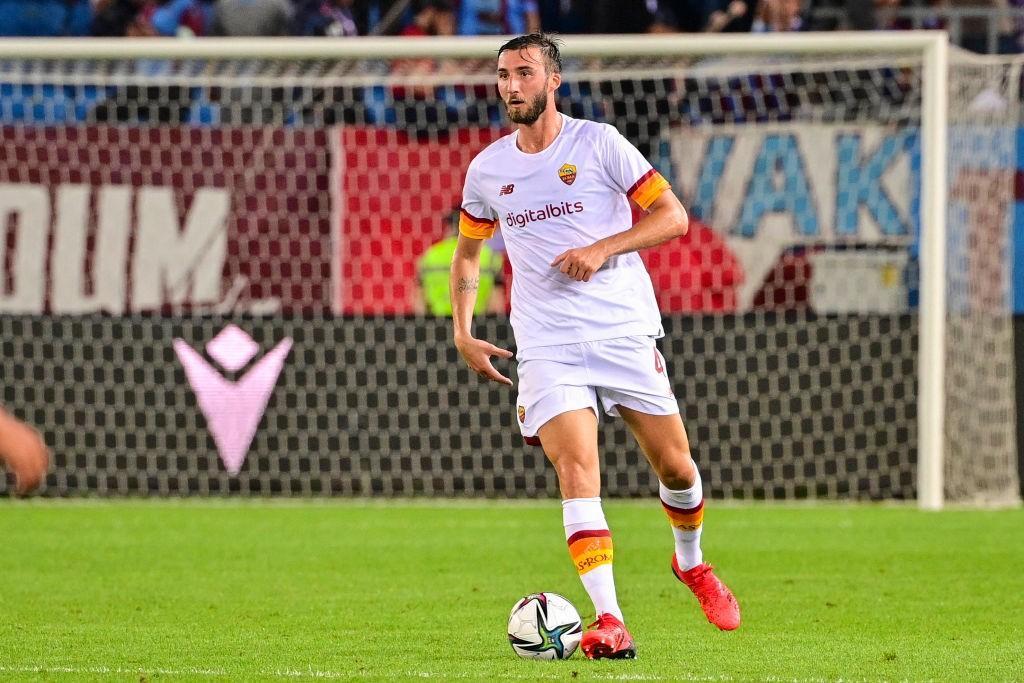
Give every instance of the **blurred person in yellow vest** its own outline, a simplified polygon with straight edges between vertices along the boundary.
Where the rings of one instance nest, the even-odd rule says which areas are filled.
[[[458,241],[459,209],[450,212],[447,219],[446,236],[427,249],[417,261],[418,289],[415,296],[414,311],[419,314],[452,317],[452,308],[449,292],[449,283],[452,258]],[[478,314],[487,313],[504,313],[506,309],[506,300],[503,281],[503,253],[486,244],[482,247],[479,290],[474,312]]]

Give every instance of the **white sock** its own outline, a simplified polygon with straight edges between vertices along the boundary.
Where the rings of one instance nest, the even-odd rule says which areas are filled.
[[[661,501],[672,526],[675,543],[675,551],[678,564],[684,572],[702,563],[703,559],[700,543],[703,515],[703,492],[700,474],[695,468],[696,477],[692,487],[682,490],[672,490],[659,482],[659,492]]]
[[[623,622],[623,616],[617,602],[612,566],[613,552],[610,534],[599,497],[562,500],[563,522],[570,553],[585,588],[594,605],[597,614],[610,613]]]

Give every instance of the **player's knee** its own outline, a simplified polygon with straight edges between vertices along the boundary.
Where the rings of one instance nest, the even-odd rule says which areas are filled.
[[[549,458],[554,466],[559,482],[559,488],[564,498],[574,498],[598,496],[600,488],[600,472],[597,457],[589,457],[585,454],[569,453],[563,453],[553,458],[549,453]]]
[[[672,457],[663,460],[661,470],[658,474],[661,481],[666,487],[672,490],[682,490],[690,488],[694,484],[697,474],[695,465],[688,451],[680,451]]]
[[[600,496],[600,476],[589,472],[574,471],[572,472],[559,473],[558,479],[560,493],[563,499],[588,498]]]

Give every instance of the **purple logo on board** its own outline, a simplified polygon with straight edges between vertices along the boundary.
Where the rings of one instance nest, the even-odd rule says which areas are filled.
[[[284,361],[292,346],[292,339],[286,338],[279,343],[236,382],[226,379],[183,339],[174,339],[173,345],[206,420],[221,459],[230,474],[235,475],[240,471],[268,401],[283,368]],[[259,346],[249,335],[234,324],[230,324],[206,345],[207,352],[221,367],[230,372],[237,372],[253,359],[259,350]]]

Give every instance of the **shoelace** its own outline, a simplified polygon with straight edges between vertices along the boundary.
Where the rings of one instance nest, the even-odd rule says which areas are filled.
[[[718,597],[722,592],[717,582],[713,580],[712,566],[708,565],[707,569],[700,574],[694,581],[694,586],[699,600],[702,604],[713,598],[708,594],[712,592]]]
[[[592,629],[596,627],[599,630],[607,627],[616,625],[616,623],[611,619],[611,615],[602,615],[594,622],[588,625],[588,629]]]

